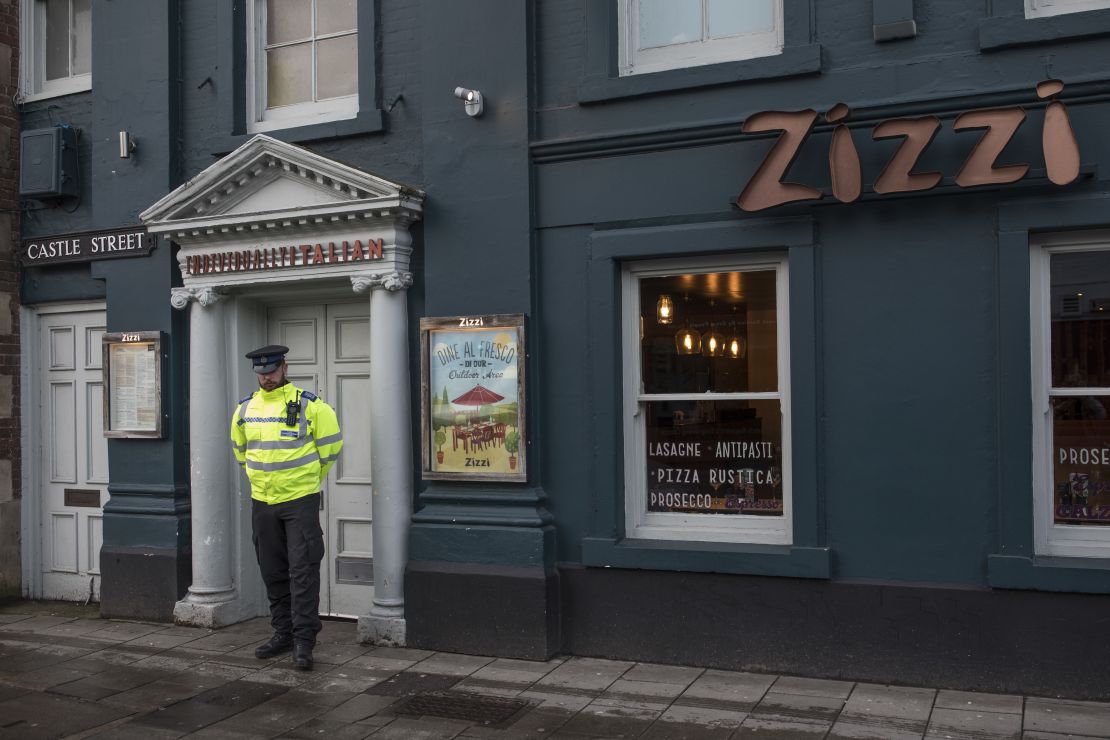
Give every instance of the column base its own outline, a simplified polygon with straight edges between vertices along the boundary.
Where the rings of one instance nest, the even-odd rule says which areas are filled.
[[[404,617],[386,617],[371,615],[358,617],[357,638],[359,642],[383,646],[400,647],[406,646],[406,621]]]
[[[193,601],[189,595],[175,604],[173,615],[176,625],[203,627],[211,629],[227,626],[242,621],[244,617],[241,613],[241,606],[233,591],[229,600],[215,602],[207,600],[201,601]]]

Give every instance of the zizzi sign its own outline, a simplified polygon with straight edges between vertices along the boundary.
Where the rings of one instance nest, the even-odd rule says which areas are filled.
[[[121,229],[86,232],[23,239],[20,260],[24,266],[35,266],[49,264],[84,262],[95,260],[148,255],[156,245],[156,235],[148,234],[143,227],[130,227]]]
[[[790,203],[824,198],[824,193],[815,187],[783,180],[811,133],[819,113],[811,109],[793,112],[769,111],[758,113],[747,119],[742,126],[743,133],[782,132],[737,199],[738,206],[745,211],[759,211]],[[977,130],[984,131],[954,179],[960,188],[1013,183],[1022,179],[1029,172],[1029,164],[996,165],[996,161],[1026,118],[1025,110],[1017,106],[967,111],[954,119],[954,131]],[[942,172],[914,172],[914,167],[943,125],[936,115],[883,120],[870,132],[873,140],[901,138],[901,143],[873,184],[874,193],[885,194],[925,191],[937,186],[943,178]],[[1042,146],[1048,179],[1056,185],[1066,185],[1079,178],[1080,154],[1065,104],[1056,99],[1065,86],[1060,80],[1048,80],[1037,84],[1036,93],[1040,100],[1049,100],[1044,116]],[[832,196],[842,203],[856,202],[862,192],[862,176],[859,156],[848,126],[844,123],[851,111],[846,104],[836,104],[824,115],[827,122],[836,124],[830,143],[829,161]]]

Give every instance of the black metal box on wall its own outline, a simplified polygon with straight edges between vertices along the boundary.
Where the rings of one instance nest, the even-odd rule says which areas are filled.
[[[76,129],[66,126],[54,126],[48,128],[22,131],[21,136],[20,183],[20,196],[40,199],[79,195]]]

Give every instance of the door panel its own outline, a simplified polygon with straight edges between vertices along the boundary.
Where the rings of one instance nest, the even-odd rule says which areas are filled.
[[[321,567],[321,614],[356,615],[368,612],[373,594],[372,577],[372,525],[370,475],[369,390],[369,307],[365,301],[360,303],[272,307],[268,313],[267,342],[288,346],[289,379],[297,385],[318,395],[336,410],[346,444],[324,487],[321,527],[324,531],[326,551]]]
[[[102,540],[102,509],[109,477],[106,439],[103,435],[103,387],[101,367],[101,340],[104,330],[104,311],[47,312],[38,318],[36,361],[40,382],[37,403],[40,421],[34,463],[38,471],[41,519],[36,538],[42,565],[42,598],[72,600],[99,599],[99,557]],[[88,502],[87,491],[94,491],[93,505],[67,505],[67,491],[79,494],[72,497],[74,501]]]

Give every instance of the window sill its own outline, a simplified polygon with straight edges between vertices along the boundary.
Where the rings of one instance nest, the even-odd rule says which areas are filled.
[[[1080,558],[1048,556],[1022,557],[995,554],[988,557],[988,584],[994,588],[1106,594],[1110,592],[1110,559]]]
[[[1021,46],[1051,43],[1061,41],[1095,37],[1110,34],[1110,10],[1096,10],[1030,19],[1018,14],[982,19],[979,24],[979,51],[992,51]]]
[[[593,538],[584,538],[582,542],[582,562],[588,566],[677,571],[708,572],[803,578],[826,579],[830,577],[830,552],[829,548],[678,541]]]
[[[788,77],[819,73],[821,69],[821,47],[818,43],[784,48],[781,54],[745,60],[619,77],[605,76],[586,76],[579,87],[578,98],[580,103],[593,103],[681,90],[739,83],[756,80]]]
[[[39,91],[22,95],[19,102],[26,103],[55,98],[90,91],[92,87],[91,75],[84,75],[64,81],[59,81],[49,84]]]
[[[373,109],[366,111],[360,111],[356,117],[323,123],[269,130],[264,133],[268,136],[289,143],[301,143],[366,134],[379,133],[384,131],[384,117],[381,109]],[[230,135],[220,144],[220,154],[232,151],[253,138],[255,133]]]

